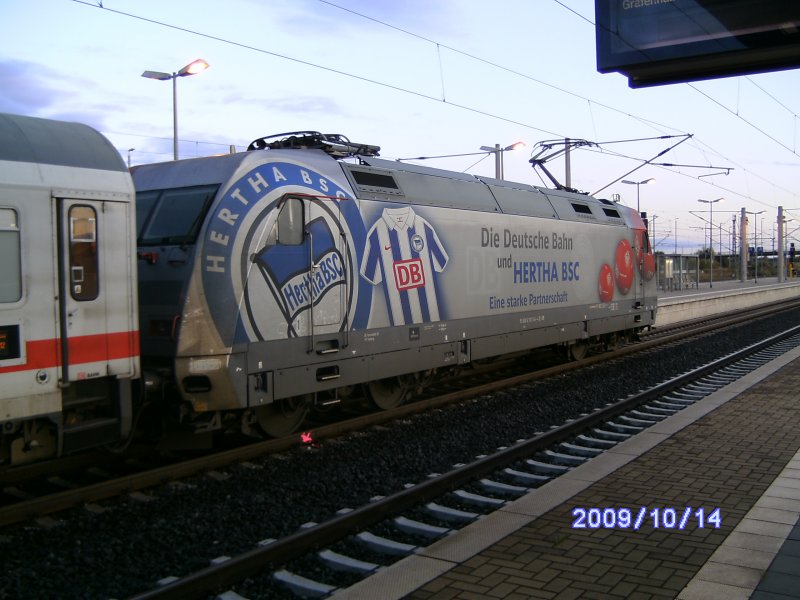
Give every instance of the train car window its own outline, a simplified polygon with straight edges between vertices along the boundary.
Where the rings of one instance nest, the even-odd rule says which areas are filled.
[[[11,303],[19,301],[22,295],[21,274],[20,230],[17,211],[10,208],[0,208],[0,257],[3,257],[0,261],[0,303]]]
[[[77,301],[86,301],[95,299],[99,295],[97,220],[96,212],[91,206],[75,205],[69,208],[69,265],[70,289],[72,297]]]
[[[143,220],[143,230],[139,238],[139,245],[186,244],[194,243],[209,207],[218,189],[218,185],[208,185],[162,190],[150,211],[150,215]]]
[[[604,214],[608,217],[615,218],[621,218],[619,212],[615,209],[604,208],[603,209]]]
[[[152,190],[154,191],[137,192],[136,197],[137,238],[140,238],[147,222],[147,219],[153,208],[161,192],[158,190]]]
[[[592,215],[592,211],[588,205],[575,203],[571,203],[572,206],[576,213],[581,214]]]
[[[277,219],[278,227],[278,243],[284,245],[299,245],[303,243],[303,230],[304,218],[303,213],[304,207],[302,199],[294,197],[288,197],[285,200]]]
[[[356,183],[362,186],[378,187],[394,189],[399,189],[398,186],[391,175],[369,172],[352,169],[351,172]]]

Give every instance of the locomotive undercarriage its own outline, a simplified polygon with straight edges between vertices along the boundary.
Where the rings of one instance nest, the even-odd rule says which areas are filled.
[[[435,368],[375,380],[361,384],[350,385],[276,400],[266,405],[238,411],[218,411],[196,412],[188,402],[182,402],[178,422],[189,426],[196,434],[224,430],[235,430],[252,437],[281,437],[297,431],[305,421],[309,412],[313,410],[320,411],[335,405],[350,404],[370,405],[381,410],[388,410],[399,406],[420,394],[433,383],[452,378],[457,378],[466,371],[472,372],[497,366],[498,362],[519,359],[530,360],[531,351],[527,350],[473,361],[462,365]],[[557,355],[564,356],[569,360],[583,360],[590,352],[606,351],[635,340],[641,329],[636,328],[552,344],[549,348]]]
[[[602,352],[612,350],[624,344],[636,341],[639,337],[640,329],[632,329],[597,336],[583,340],[577,340],[565,343],[561,347],[566,349],[566,355],[569,360],[578,361],[584,359],[590,352]]]

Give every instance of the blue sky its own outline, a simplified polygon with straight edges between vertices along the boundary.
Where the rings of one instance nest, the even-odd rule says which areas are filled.
[[[640,181],[653,177],[657,182],[640,188],[641,209],[656,217],[656,241],[663,250],[693,251],[701,247],[708,207],[696,200],[725,198],[714,206],[715,248],[719,243],[719,222],[729,231],[732,216],[743,208],[756,213],[763,246],[771,247],[778,205],[788,210],[790,238],[800,239],[800,122],[800,70],[633,90],[622,75],[596,73],[593,0],[499,0],[489,3],[476,0],[169,0],[110,0],[79,2],[71,0],[0,0],[0,111],[85,122],[105,133],[126,159],[130,147],[132,164],[172,159],[172,84],[140,77],[143,70],[176,71],[197,57],[212,65],[204,74],[178,80],[180,157],[226,152],[231,144],[241,149],[258,136],[305,129],[344,134],[354,141],[380,145],[385,159],[477,152],[480,146],[525,141],[529,147],[505,154],[505,178],[537,185],[543,184],[527,161],[536,142],[568,137],[602,142],[691,133],[693,137],[656,161],[734,169],[726,176],[717,168],[645,166],[626,178]],[[572,186],[590,193],[605,187],[601,196],[619,194],[625,204],[636,206],[636,186],[610,183],[679,140],[673,139],[608,145],[572,153]],[[465,157],[422,161],[431,166],[493,176],[493,158]],[[547,164],[563,180],[563,159]]]

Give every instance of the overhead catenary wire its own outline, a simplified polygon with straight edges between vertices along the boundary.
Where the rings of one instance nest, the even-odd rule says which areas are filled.
[[[483,63],[558,91],[584,100],[588,102],[594,128],[594,116],[591,112],[591,105],[595,104],[601,107],[624,115],[651,126],[665,128],[686,134],[679,129],[658,123],[649,119],[641,118],[605,104],[596,102],[591,99],[561,87],[549,83],[488,60],[460,50],[378,19],[339,5],[329,0],[317,0],[320,2],[416,38],[436,45],[437,52],[444,48]],[[596,23],[573,9],[560,0],[552,0],[557,4],[575,15],[593,27],[596,27]],[[797,154],[794,150],[783,144],[762,130],[740,115],[736,114],[738,118],[763,134],[767,137],[792,153]],[[758,86],[766,94],[786,110],[793,112],[780,102],[770,94]],[[723,156],[707,144],[703,143],[710,150],[719,156]],[[759,175],[753,174],[758,178],[769,183],[773,183]],[[721,104],[709,96],[701,92],[705,96],[717,104]],[[783,188],[778,188],[795,195],[797,194]],[[752,173],[740,166],[740,170]],[[699,91],[695,86],[691,86],[694,90]]]
[[[444,92],[444,67],[441,60],[441,49],[446,49],[517,76],[585,101],[598,106],[636,120],[651,127],[662,130],[680,131],[681,130],[619,109],[609,105],[597,102],[589,98],[478,56],[452,47],[350,9],[340,6],[329,0],[319,0],[320,2],[435,45],[439,56],[439,63],[442,97],[438,98],[429,94],[390,83],[359,75],[276,52],[230,40],[221,37],[103,6],[102,2],[97,4],[82,0],[71,0],[74,2],[111,12],[123,16],[235,46],[243,49],[268,55],[389,89],[395,91],[442,103],[456,108],[557,137],[570,137],[565,134],[548,130],[530,123],[500,115],[446,99]],[[594,25],[591,20],[578,13],[558,0],[553,1],[578,16],[589,24]],[[707,144],[697,140],[718,156],[723,156]]]
[[[418,91],[375,79],[348,72],[277,52],[238,42],[217,36],[157,20],[95,4],[86,0],[72,0],[72,2],[99,9],[126,17],[212,40],[225,44],[286,60],[309,67],[321,70],[410,95],[444,104],[477,114],[489,117],[522,127],[555,136],[563,136],[563,134],[551,131],[519,120],[506,117],[473,107],[443,99]]]
[[[793,154],[799,156],[796,149],[796,130],[795,133],[795,148],[791,148],[750,121],[742,116],[737,108],[735,112],[721,102],[699,89],[696,85],[687,82],[688,87],[724,109],[772,141]],[[755,82],[750,77],[746,77],[746,79],[768,96],[773,101],[792,115],[796,122],[798,118],[797,114]],[[568,10],[596,28],[597,24],[566,5],[560,0],[552,0],[557,4]],[[627,43],[619,32],[611,32],[620,42]],[[676,9],[684,13],[687,17],[689,16],[684,9],[675,4]],[[710,34],[701,23],[696,22],[694,23]],[[637,51],[647,56],[646,52],[638,48]]]

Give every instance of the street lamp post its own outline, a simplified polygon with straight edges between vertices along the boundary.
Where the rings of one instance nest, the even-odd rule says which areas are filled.
[[[495,163],[496,179],[503,180],[504,176],[503,153],[512,150],[525,146],[524,142],[519,141],[511,145],[501,148],[500,144],[496,144],[493,146],[481,146],[480,150],[486,152],[495,154]]]
[[[623,180],[620,182],[624,184],[637,185],[637,213],[640,213],[640,185],[652,183],[656,181],[655,178],[649,178],[642,181],[637,181]]]
[[[732,216],[731,239],[731,243],[730,250],[731,250],[730,254],[731,266],[733,268],[734,262],[734,255],[736,251],[736,215]],[[733,269],[731,273],[733,274]]]
[[[788,223],[793,221],[793,219],[786,219],[783,214],[782,207],[779,207],[781,214],[779,218],[781,234],[779,244],[780,254],[783,258],[783,264],[779,267],[779,273],[782,273],[782,277],[779,277],[779,281],[786,281],[788,270],[786,262],[786,247],[788,235]]]
[[[178,160],[178,133],[177,98],[177,87],[176,82],[178,77],[183,77],[197,74],[205,70],[209,67],[208,63],[202,59],[198,59],[188,64],[177,72],[170,73],[153,71],[144,71],[141,76],[147,78],[165,81],[172,80],[173,86],[173,150],[174,160]]]
[[[698,199],[698,202],[708,204],[710,209],[709,228],[709,254],[710,288],[713,288],[713,204],[721,201],[724,198],[716,198],[718,199],[710,200]]]
[[[674,242],[674,253],[676,256],[678,252],[677,249],[677,239],[678,241],[677,232],[677,222],[678,218],[674,218],[674,230],[675,228],[674,237],[675,237]]]
[[[758,223],[757,219],[754,219],[754,252],[755,256],[754,279],[754,283],[758,283],[757,277],[758,257],[758,242],[757,227]],[[763,211],[754,212],[746,211],[746,213],[756,216],[764,213],[766,211],[762,210]]]

